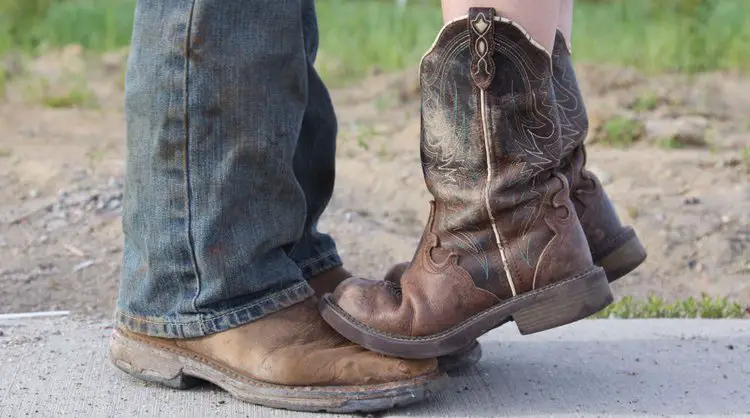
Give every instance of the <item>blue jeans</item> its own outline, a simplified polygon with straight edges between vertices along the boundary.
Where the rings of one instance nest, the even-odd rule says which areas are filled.
[[[169,338],[199,337],[242,325],[313,296],[307,279],[342,264],[332,238],[317,231],[317,223],[331,197],[334,181],[336,121],[329,93],[313,67],[318,44],[318,32],[313,0],[138,0],[126,82],[127,164],[123,221],[124,256],[116,315],[117,325],[138,333]]]

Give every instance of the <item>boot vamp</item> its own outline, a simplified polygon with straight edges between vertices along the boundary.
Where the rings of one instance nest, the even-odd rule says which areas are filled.
[[[368,351],[344,339],[324,322],[318,312],[313,298],[242,326],[201,338],[171,341],[176,345],[220,364],[240,374],[268,383],[295,386],[361,385],[402,381],[436,371],[437,364],[435,360],[422,360],[416,361],[391,358]]]
[[[450,328],[495,304],[499,300],[496,296],[476,286],[468,272],[458,266],[455,255],[445,258],[443,262],[436,262],[426,255],[430,250],[430,246],[426,245],[419,248],[414,260],[400,279],[401,287],[390,281],[378,281],[362,279],[349,279],[339,286],[333,296],[333,301],[348,314],[363,323],[382,332],[406,336],[423,336],[435,334]]]

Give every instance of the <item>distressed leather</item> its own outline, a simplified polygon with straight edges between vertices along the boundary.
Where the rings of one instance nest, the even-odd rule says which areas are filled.
[[[553,283],[587,273],[595,269],[586,240],[569,196],[569,180],[559,172],[562,144],[551,74],[550,55],[530,41],[525,32],[511,22],[492,19],[492,9],[472,8],[467,18],[445,25],[433,48],[422,60],[420,71],[422,103],[421,159],[426,185],[434,198],[428,223],[413,260],[399,282],[350,279],[340,284],[331,299],[349,315],[370,327],[393,334],[411,336],[425,336],[443,331],[500,302]],[[492,65],[479,64],[484,60],[492,60]],[[491,69],[492,75],[488,80],[485,69]]]
[[[571,185],[571,198],[595,260],[605,256],[618,246],[623,234],[629,232],[624,227],[617,214],[615,209],[597,177],[586,169],[586,152],[584,143],[588,130],[588,117],[568,48],[563,34],[558,30],[552,55],[553,79],[560,121],[563,152],[562,170]]]
[[[552,55],[553,78],[556,102],[558,107],[562,145],[563,149],[562,155],[561,170],[568,180],[571,190],[570,196],[592,253],[592,259],[597,260],[615,249],[627,231],[620,220],[612,203],[598,178],[586,168],[587,153],[584,143],[588,130],[588,117],[564,36],[558,30]],[[398,283],[409,265],[407,261],[393,266],[386,274],[385,280]]]
[[[268,383],[292,386],[355,386],[403,381],[431,373],[437,369],[437,360],[407,360],[392,358],[369,351],[344,339],[324,322],[317,310],[315,298],[303,302],[242,326],[201,338],[187,339],[167,339],[147,336],[121,330],[128,338],[172,351],[179,350],[199,361],[217,363],[241,375]]]

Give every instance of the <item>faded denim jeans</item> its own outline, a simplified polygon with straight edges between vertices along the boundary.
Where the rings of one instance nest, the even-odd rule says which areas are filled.
[[[124,257],[116,316],[117,325],[138,333],[170,338],[199,337],[239,326],[309,298],[314,294],[307,282],[312,276],[341,265],[333,239],[317,231],[317,222],[333,193],[336,121],[329,94],[313,67],[318,44],[318,32],[313,0],[139,0],[136,10],[132,44],[126,80],[127,164],[123,221]]]

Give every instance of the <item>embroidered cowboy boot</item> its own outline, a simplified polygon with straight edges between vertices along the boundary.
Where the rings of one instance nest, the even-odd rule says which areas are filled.
[[[587,242],[570,198],[569,180],[560,171],[562,144],[552,81],[550,55],[516,23],[496,16],[493,8],[471,8],[468,17],[451,22],[442,29],[432,49],[424,56],[420,68],[422,111],[421,155],[425,182],[434,199],[426,229],[414,257],[399,286],[390,281],[350,278],[319,301],[323,318],[343,336],[371,350],[405,358],[429,358],[455,353],[471,346],[477,337],[513,319],[522,333],[528,334],[571,323],[601,310],[613,300],[604,270],[594,265]]]
[[[554,87],[561,125],[561,135],[563,146],[562,170],[571,185],[571,198],[585,234],[595,263],[603,267],[610,282],[617,280],[638,267],[646,258],[646,252],[632,227],[623,226],[611,202],[597,177],[585,168],[586,154],[584,143],[588,128],[588,118],[570,55],[570,50],[562,33],[558,30],[552,55],[552,63]],[[476,364],[481,357],[481,349],[478,342],[467,350],[440,358],[440,365],[442,369],[450,371]],[[399,284],[401,277],[410,264],[405,262],[392,266],[384,279]]]

